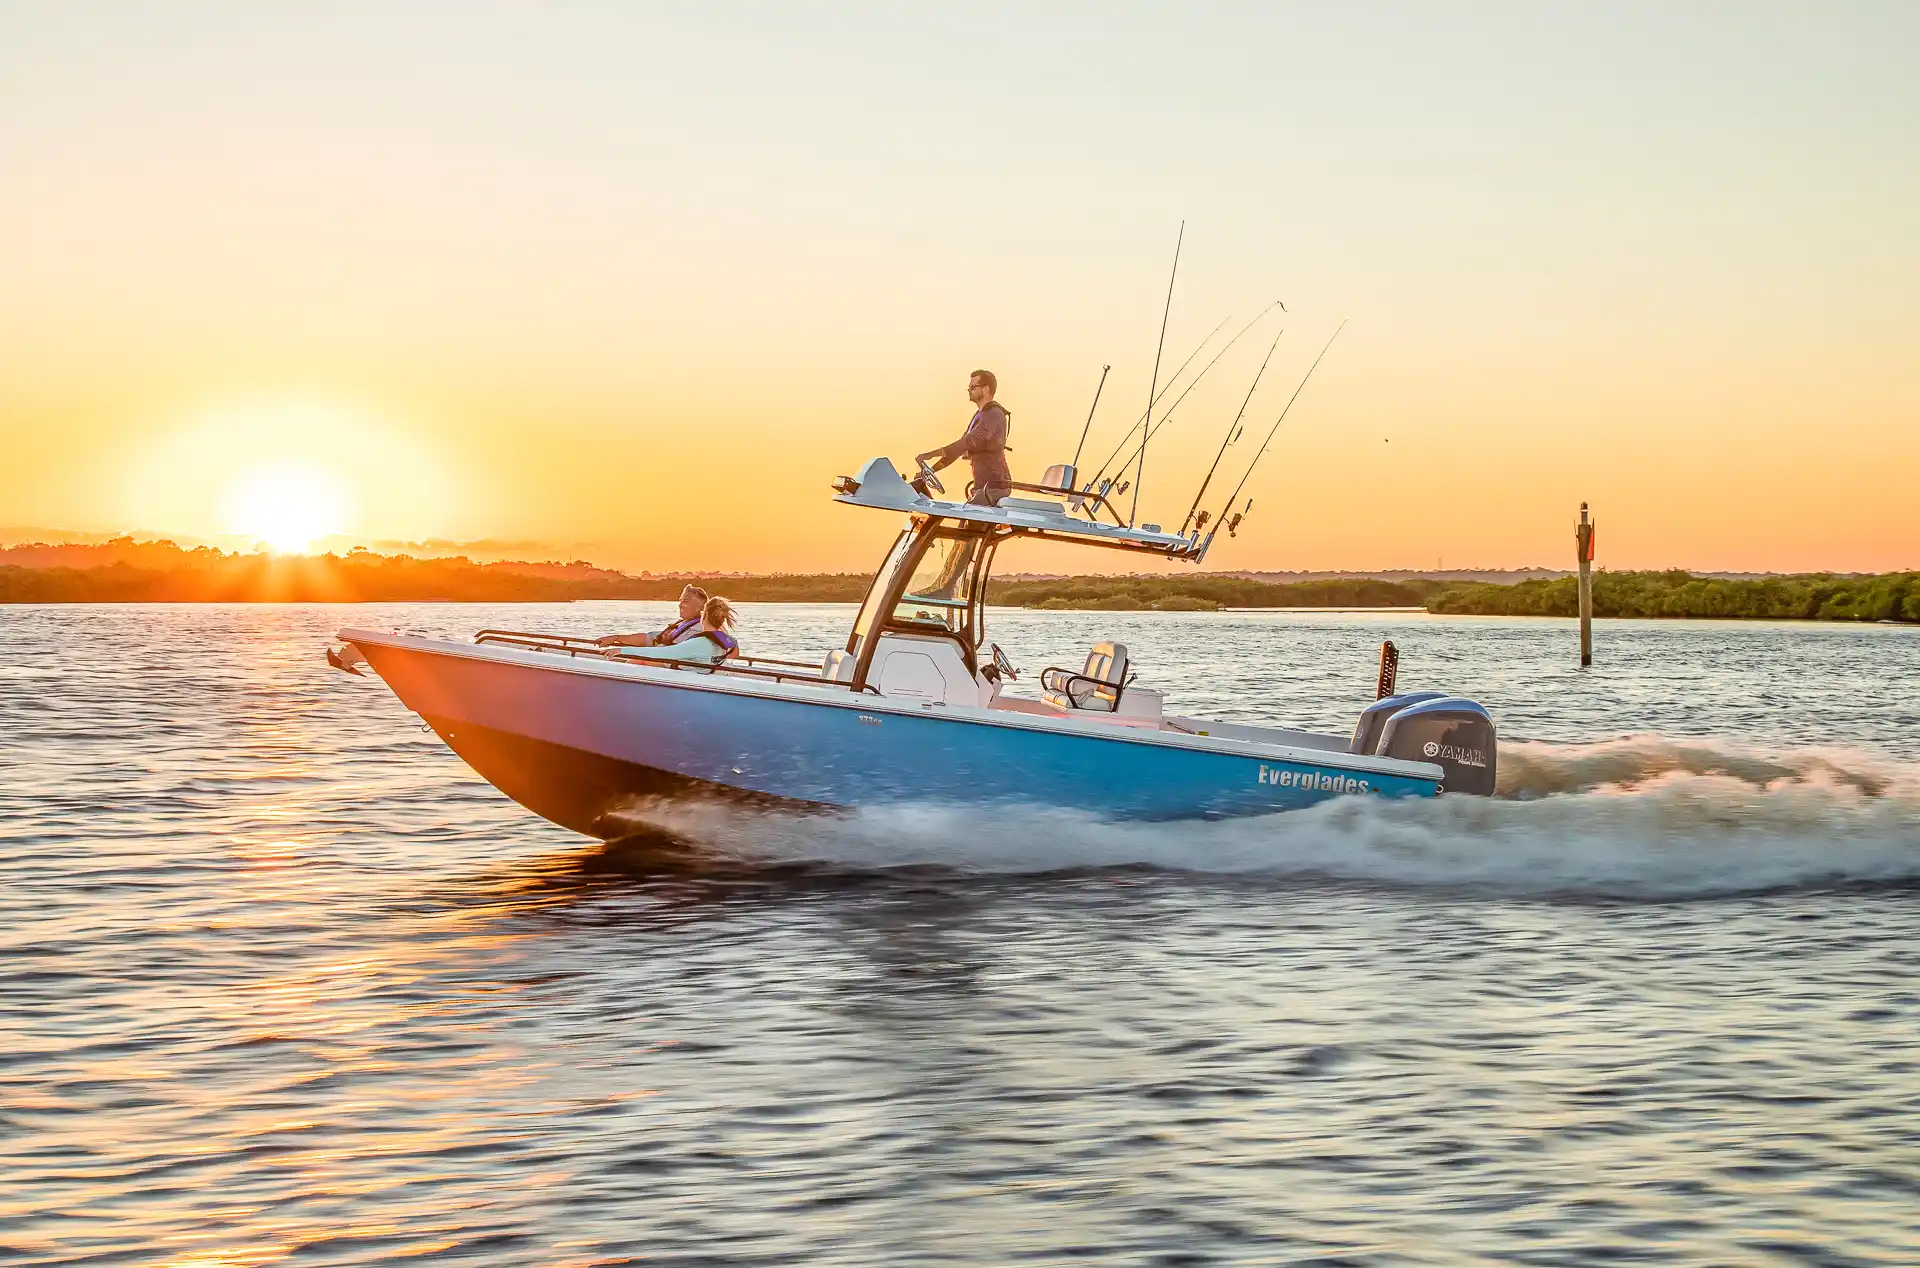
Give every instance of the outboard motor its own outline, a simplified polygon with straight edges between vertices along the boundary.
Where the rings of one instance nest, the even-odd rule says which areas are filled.
[[[1387,721],[1396,713],[1416,703],[1444,697],[1445,692],[1425,691],[1386,696],[1376,700],[1365,709],[1358,719],[1348,751],[1353,754],[1368,755],[1376,754]]]
[[[1441,696],[1406,705],[1388,715],[1377,745],[1378,756],[1435,763],[1444,769],[1443,792],[1491,795],[1494,791],[1496,775],[1496,730],[1485,708],[1466,698]],[[1379,701],[1374,708],[1389,702]]]

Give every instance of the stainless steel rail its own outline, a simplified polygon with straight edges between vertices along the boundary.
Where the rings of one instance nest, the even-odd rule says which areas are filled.
[[[776,681],[790,681],[829,686],[841,685],[824,677],[817,666],[807,662],[739,655],[711,665],[684,661],[635,659],[652,666],[691,672],[732,674]],[[475,635],[474,643],[511,646],[557,654],[566,654],[571,658],[588,657],[616,663],[627,660],[616,646],[601,645],[591,639],[574,636],[485,628]],[[759,666],[778,666],[809,671],[798,673]],[[878,690],[867,684],[865,691],[878,696]]]

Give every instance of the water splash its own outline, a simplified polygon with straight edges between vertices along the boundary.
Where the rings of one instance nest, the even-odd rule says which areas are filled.
[[[1858,749],[1805,747],[1780,750],[1743,746],[1720,740],[1682,739],[1643,734],[1585,745],[1505,742],[1502,746],[1499,796],[1525,798],[1574,792],[1636,788],[1673,775],[1726,777],[1761,789],[1798,783],[1832,782],[1852,787],[1872,797],[1895,791],[1906,780],[1910,792],[1920,770]]]
[[[975,874],[1010,874],[1111,867],[1316,878],[1531,895],[1578,895],[1668,899],[1847,884],[1920,880],[1920,768],[1856,749],[1761,750],[1711,741],[1637,736],[1595,745],[1510,744],[1503,747],[1500,797],[1397,801],[1344,797],[1296,812],[1216,822],[1114,823],[1075,809],[902,806],[837,815],[783,815],[710,804],[648,804],[631,810],[636,828],[672,834],[731,864],[823,864],[860,870],[928,866]]]

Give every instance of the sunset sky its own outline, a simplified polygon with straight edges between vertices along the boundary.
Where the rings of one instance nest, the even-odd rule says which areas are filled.
[[[0,527],[267,537],[292,505],[347,541],[485,540],[636,569],[866,569],[894,526],[886,516],[831,505],[828,481],[882,452],[901,463],[962,431],[968,370],[993,368],[1012,413],[1015,475],[1070,457],[1103,363],[1114,365],[1089,448],[1097,461],[1144,406],[1175,232],[1187,232],[1167,343],[1171,366],[1223,318],[1287,303],[1227,356],[1154,445],[1142,517],[1177,523],[1274,330],[1287,329],[1228,467],[1233,477],[1334,327],[1350,320],[1251,484],[1256,513],[1208,567],[1293,569],[1569,565],[1578,502],[1594,503],[1608,567],[1879,570],[1920,565],[1920,4],[1514,4],[873,7],[46,2],[0,6]]]

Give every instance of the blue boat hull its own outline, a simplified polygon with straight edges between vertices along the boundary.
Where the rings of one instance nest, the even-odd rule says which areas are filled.
[[[478,772],[526,807],[571,829],[603,838],[622,834],[618,810],[636,797],[718,795],[818,807],[855,807],[903,803],[1064,806],[1106,818],[1164,820],[1248,815],[1298,808],[1341,794],[1433,796],[1439,781],[1343,763],[1340,755],[1265,756],[1156,742],[1126,728],[1061,730],[938,709],[916,709],[866,696],[805,692],[811,699],[727,688],[718,675],[629,676],[462,653],[452,644],[356,642],[390,687]]]

